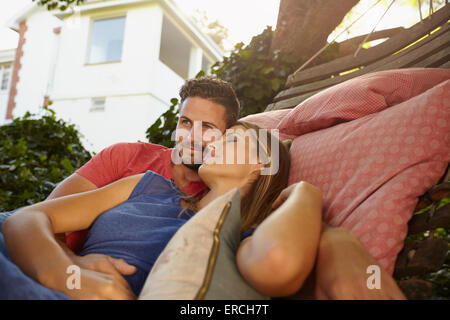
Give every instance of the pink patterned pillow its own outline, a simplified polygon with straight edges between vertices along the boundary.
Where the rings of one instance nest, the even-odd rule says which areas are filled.
[[[446,69],[418,68],[391,70],[371,73],[346,81],[325,90],[309,98],[290,111],[278,125],[280,132],[284,134],[291,134],[300,135],[344,122],[356,119],[382,110],[407,100],[450,78],[450,70]]]
[[[293,142],[291,148],[291,160],[290,184],[302,180],[312,183],[322,191],[324,198],[323,212],[325,221],[331,225],[344,227],[352,232],[389,273],[393,273],[396,257],[403,246],[403,242],[407,232],[407,222],[411,218],[419,196],[440,180],[450,160],[450,79],[421,94],[405,102],[379,112],[370,114],[358,119],[299,136]]]
[[[268,112],[249,115],[238,120],[250,122],[257,125],[262,128],[266,129],[270,129],[277,128],[278,125],[286,115],[292,110],[286,109],[284,110],[276,110]],[[296,135],[291,135],[287,134],[279,133],[279,139],[283,140],[288,139],[294,139]]]

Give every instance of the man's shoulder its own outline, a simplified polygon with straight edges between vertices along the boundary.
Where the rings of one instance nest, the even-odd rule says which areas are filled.
[[[153,151],[151,152],[159,151],[163,152],[164,151],[171,150],[171,149],[165,146],[155,144],[146,142],[122,142],[111,145],[109,148],[112,150],[118,150],[122,151],[126,150],[127,151],[144,152]]]

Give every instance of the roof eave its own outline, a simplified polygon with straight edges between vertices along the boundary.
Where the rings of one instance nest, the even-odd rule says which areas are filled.
[[[114,2],[100,2],[86,3],[79,7],[79,13],[97,9],[126,6],[133,4],[143,3],[157,1],[182,24],[193,38],[199,40],[207,51],[209,55],[219,60],[226,54],[223,51],[209,36],[204,34],[195,23],[191,22],[188,17],[185,16],[172,0],[118,0]],[[43,9],[36,3],[34,2],[29,4],[22,10],[10,19],[7,25],[13,30],[19,32],[21,22],[25,20],[31,14],[38,10]],[[69,9],[62,12],[58,9],[55,9],[49,12],[56,17],[62,19],[74,13],[74,9]]]

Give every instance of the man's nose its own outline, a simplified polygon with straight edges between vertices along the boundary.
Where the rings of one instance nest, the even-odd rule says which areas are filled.
[[[202,129],[202,125],[201,122],[199,122],[195,121],[194,124],[189,131],[187,138],[187,139],[191,145],[203,145]]]

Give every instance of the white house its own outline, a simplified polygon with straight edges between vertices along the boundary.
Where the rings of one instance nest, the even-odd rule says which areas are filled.
[[[11,28],[19,32],[20,37],[15,58],[6,113],[1,110],[8,120],[22,115],[27,111],[36,112],[50,100],[57,116],[77,125],[83,135],[86,148],[96,152],[116,142],[146,140],[145,131],[169,106],[171,98],[178,97],[178,92],[185,79],[193,77],[202,69],[206,71],[211,64],[221,59],[224,54],[216,44],[181,12],[172,0],[88,0],[85,4],[63,13],[59,11],[48,12],[45,8],[32,4],[12,19]]]
[[[15,49],[10,49],[8,50],[1,50],[0,53],[0,116],[0,126],[5,122],[5,117],[7,108],[11,82],[13,65],[15,56]]]

